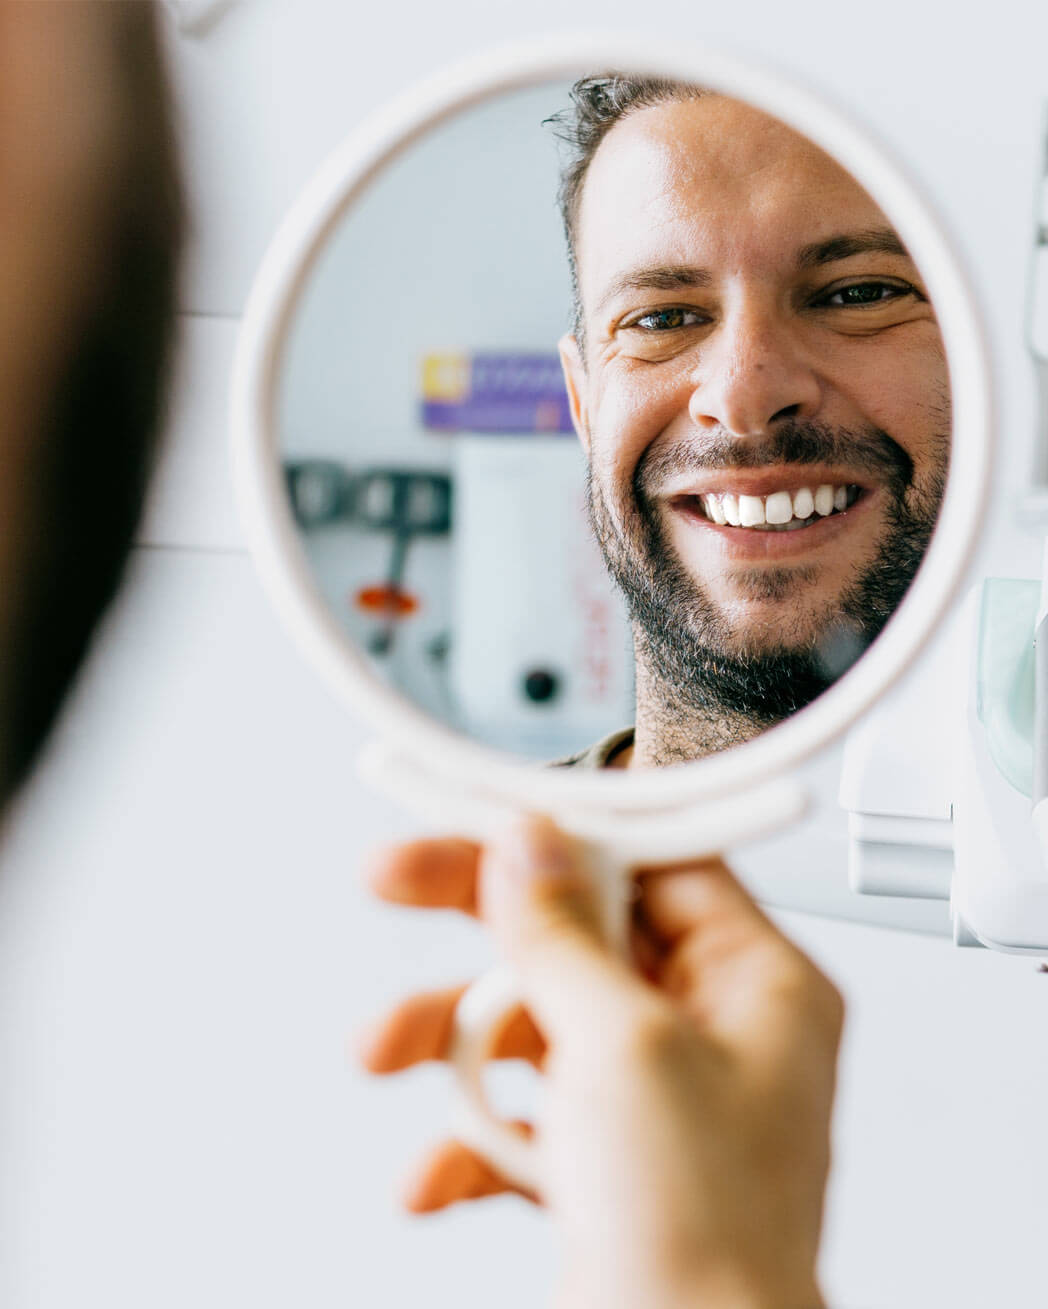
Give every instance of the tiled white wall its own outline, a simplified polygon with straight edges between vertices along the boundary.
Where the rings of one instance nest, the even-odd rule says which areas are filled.
[[[138,537],[143,546],[219,551],[244,550],[243,534],[237,516],[229,470],[229,383],[240,318],[183,313],[179,320],[179,341],[166,438]]]

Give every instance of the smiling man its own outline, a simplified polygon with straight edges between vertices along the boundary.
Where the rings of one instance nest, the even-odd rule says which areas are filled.
[[[841,165],[784,124],[738,101],[683,84],[606,75],[581,81],[573,90],[573,110],[554,121],[570,148],[560,190],[576,297],[575,331],[560,342],[575,424],[589,459],[591,516],[607,565],[628,601],[637,655],[636,732],[604,744],[587,761],[632,766],[677,763],[747,740],[810,702],[847,669],[879,633],[911,583],[934,527],[949,461],[949,388],[943,343],[918,270],[878,206]]]

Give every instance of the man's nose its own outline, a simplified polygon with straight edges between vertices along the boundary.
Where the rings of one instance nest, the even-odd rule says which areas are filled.
[[[787,323],[776,321],[772,314],[751,308],[741,308],[725,320],[706,343],[692,377],[693,387],[689,402],[689,414],[698,427],[721,427],[739,437],[766,435],[783,419],[811,419],[817,415],[822,399],[822,385],[811,360]]]

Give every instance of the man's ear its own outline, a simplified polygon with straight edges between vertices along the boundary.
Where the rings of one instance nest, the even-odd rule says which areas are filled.
[[[557,344],[568,394],[572,421],[579,439],[588,457],[590,449],[590,436],[585,398],[586,392],[586,372],[579,343],[573,334],[565,334]]]

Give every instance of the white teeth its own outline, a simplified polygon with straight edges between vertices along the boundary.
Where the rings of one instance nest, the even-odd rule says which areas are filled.
[[[768,524],[786,524],[794,517],[793,498],[788,491],[780,491],[767,496],[765,504],[765,517]]]
[[[721,497],[711,494],[703,497],[703,503],[707,516],[720,525],[724,525],[727,521],[726,516],[721,501]]]
[[[752,527],[766,523],[765,506],[763,499],[756,496],[740,495],[738,499],[740,525],[744,527]]]
[[[858,495],[858,488],[841,485],[822,484],[815,489],[803,487],[792,493],[784,490],[763,496],[741,495],[730,493],[707,493],[698,497],[706,518],[716,524],[768,530],[793,530],[809,525],[814,519],[846,510]]]

